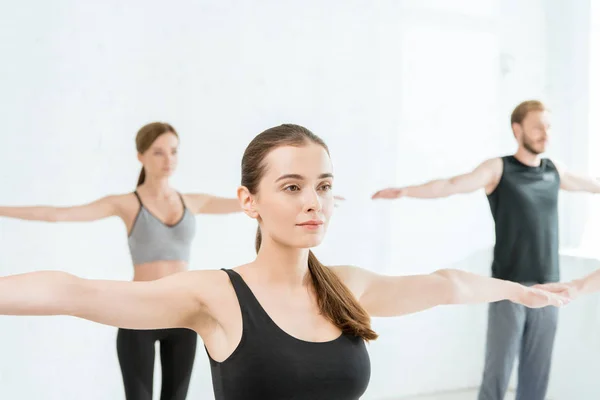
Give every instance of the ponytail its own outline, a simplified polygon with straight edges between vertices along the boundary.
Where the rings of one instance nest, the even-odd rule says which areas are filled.
[[[262,236],[261,231],[259,226],[257,229],[255,241],[255,249],[258,254],[261,244],[262,240]]]
[[[371,328],[370,316],[368,314],[336,274],[329,268],[323,265],[317,258],[312,251],[309,251],[308,264],[309,271],[314,289],[317,295],[317,302],[321,313],[327,318],[344,333],[360,337],[367,341],[377,339],[378,335]],[[255,247],[258,254],[262,240],[262,234],[259,226],[256,234]]]
[[[139,187],[141,185],[145,182],[145,179],[146,175],[144,167],[142,167],[138,180],[137,186]]]

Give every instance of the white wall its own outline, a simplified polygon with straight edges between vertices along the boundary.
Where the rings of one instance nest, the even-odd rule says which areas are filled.
[[[590,80],[589,72],[590,56],[590,0],[578,0],[566,7],[559,0],[552,0],[547,3],[546,14],[548,27],[555,27],[555,29],[547,29],[548,45],[548,62],[546,66],[548,77],[548,102],[553,110],[554,138],[554,145],[561,147],[561,158],[572,170],[588,174],[590,162],[588,148],[590,141],[589,120]],[[581,242],[590,205],[590,196],[566,193],[563,197],[564,205],[570,212],[567,219],[565,212],[561,221],[563,228],[562,242],[568,246],[576,246]]]
[[[600,145],[600,116],[597,111],[600,107],[600,63],[600,2],[590,2],[591,15],[590,28],[591,33],[589,43],[590,55],[589,53],[590,62],[588,66],[589,80],[588,89],[590,100],[588,107],[589,119],[587,149],[588,172],[593,176],[600,178],[600,160],[597,156]],[[600,201],[594,200],[588,198],[589,215],[585,222],[585,226],[580,237],[580,246],[588,248],[597,248],[597,245],[600,240]]]
[[[491,219],[482,193],[441,201],[372,203],[368,196],[381,186],[412,183],[469,169],[485,158],[514,150],[508,119],[513,106],[525,98],[558,98],[560,91],[548,83],[556,75],[546,67],[550,59],[557,63],[568,45],[549,52],[553,32],[562,28],[555,3],[504,1],[403,1],[287,2],[183,1],[170,3],[112,0],[96,4],[63,0],[52,4],[28,2],[1,4],[1,34],[12,39],[1,43],[3,84],[0,96],[4,117],[0,155],[4,183],[2,204],[74,204],[133,189],[138,173],[133,137],[140,125],[153,120],[171,121],[182,137],[181,168],[173,181],[180,190],[232,195],[239,180],[239,160],[248,141],[262,129],[284,122],[302,123],[323,137],[330,146],[336,169],[336,191],[350,199],[337,210],[326,243],[317,251],[325,262],[356,264],[386,273],[412,273],[453,266],[488,274],[493,233]],[[115,349],[115,329],[68,318],[1,318],[0,398],[89,399],[123,398]],[[402,319],[374,321],[382,338],[371,345],[373,373],[367,399],[478,385],[483,361],[485,306],[434,310]],[[0,274],[59,268],[89,278],[129,279],[132,273],[123,226],[115,219],[88,224],[45,224],[2,219]],[[199,233],[194,245],[192,268],[228,268],[252,259],[254,223],[241,215],[226,217],[199,217]],[[199,347],[189,398],[211,398],[211,383],[205,352]],[[560,105],[574,114],[569,103]]]

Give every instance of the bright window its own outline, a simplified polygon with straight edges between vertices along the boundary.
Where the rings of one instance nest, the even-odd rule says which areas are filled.
[[[591,1],[591,14],[590,63],[589,74],[590,86],[589,121],[589,145],[588,149],[590,162],[589,167],[589,173],[595,177],[600,178],[600,115],[598,111],[600,108],[600,2]],[[600,244],[600,195],[596,195],[591,200],[590,215],[587,222],[583,239],[582,247],[589,250],[597,249]]]

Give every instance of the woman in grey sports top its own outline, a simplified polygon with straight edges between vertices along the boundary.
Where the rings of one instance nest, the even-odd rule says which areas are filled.
[[[169,178],[177,167],[179,138],[174,128],[166,123],[155,122],[143,126],[137,134],[136,143],[139,161],[143,164],[136,191],[132,193],[108,196],[88,204],[69,207],[0,207],[0,216],[29,220],[54,222],[63,221],[92,221],[114,216],[120,217],[126,225],[130,251],[134,267],[134,281],[151,281],[186,270],[189,260],[191,244],[195,234],[195,214],[222,214],[242,211],[237,198],[223,198],[205,194],[180,194],[169,185]],[[160,341],[162,373],[161,400],[184,400],[187,394],[196,351],[197,334],[193,330],[182,329],[135,330],[119,329],[117,337],[117,347],[127,400],[152,400],[155,342]]]

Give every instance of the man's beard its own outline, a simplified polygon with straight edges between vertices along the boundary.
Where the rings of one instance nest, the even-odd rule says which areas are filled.
[[[529,140],[527,136],[523,134],[523,146],[526,150],[532,154],[537,155],[538,155],[544,152],[543,150],[539,150],[535,149],[534,145],[534,141]]]

